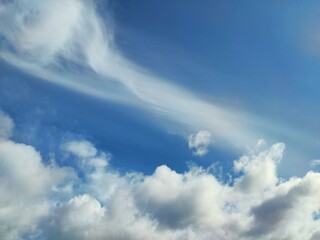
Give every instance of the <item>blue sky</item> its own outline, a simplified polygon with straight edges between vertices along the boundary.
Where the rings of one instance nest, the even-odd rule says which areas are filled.
[[[117,0],[103,1],[61,0],[30,1],[21,0],[10,3],[5,1],[0,4],[0,140],[3,139],[3,156],[11,156],[8,149],[18,152],[26,151],[26,156],[41,154],[34,171],[44,172],[54,163],[54,171],[50,173],[50,182],[60,191],[46,195],[50,206],[58,202],[72,214],[79,201],[86,206],[107,209],[111,201],[118,201],[118,195],[106,198],[101,186],[103,181],[112,190],[113,183],[128,192],[136,204],[138,211],[143,215],[153,216],[151,226],[155,222],[161,227],[150,234],[156,239],[167,236],[171,239],[192,239],[193,235],[214,236],[224,239],[262,239],[272,239],[285,221],[288,228],[301,224],[276,216],[268,223],[260,214],[271,204],[280,204],[284,201],[298,201],[294,192],[300,189],[299,181],[316,184],[319,179],[320,137],[319,75],[320,45],[319,16],[320,3],[316,1],[200,1]],[[227,197],[221,199],[224,211],[232,203],[245,216],[252,216],[258,224],[252,225],[249,218],[235,230],[230,227],[237,217],[223,216],[224,221],[216,225],[228,230],[228,234],[212,233],[210,226],[200,230],[196,225],[211,217],[201,215],[202,209],[194,207],[196,212],[169,214],[177,205],[156,200],[164,192],[168,191],[188,206],[189,202],[183,202],[186,193],[194,180],[200,187],[202,178],[218,180],[220,189],[232,189],[224,190]],[[7,224],[0,232],[7,239],[40,239],[58,236],[85,239],[87,235],[75,236],[58,226],[53,229],[41,225],[33,232],[22,224],[16,227]],[[316,239],[320,232],[310,217],[319,214],[310,199],[310,209],[301,209],[306,212],[311,220],[306,239]],[[184,185],[177,190],[159,189],[159,195],[152,195],[152,187],[159,181],[167,187],[166,177],[179,185],[180,178]],[[57,206],[49,210],[57,215],[45,215],[45,219],[69,219]],[[9,160],[0,156],[0,175]],[[299,233],[287,231],[287,239],[299,239]],[[255,201],[244,204],[249,190]],[[110,234],[98,231],[100,235],[92,236],[92,240]],[[171,235],[170,229],[180,229],[178,235]],[[199,192],[214,192],[213,188],[203,189]],[[4,174],[0,179],[9,179],[14,176]],[[137,231],[134,227],[128,235],[133,236]],[[8,221],[0,215],[0,223]],[[139,191],[145,198],[136,197]],[[148,239],[146,234],[137,239]],[[270,223],[280,221],[277,227]],[[284,211],[291,211],[289,204]],[[68,172],[68,177],[59,172]],[[240,200],[234,204],[232,198]],[[73,186],[68,193],[63,192]],[[55,180],[58,174],[61,181]],[[267,180],[259,185],[261,179]]]
[[[244,3],[230,3],[223,1],[206,1],[196,4],[191,1],[182,2],[150,1],[110,1],[109,3],[97,2],[98,10],[105,22],[112,28],[115,48],[126,58],[150,72],[194,94],[199,99],[238,111],[258,119],[246,124],[250,132],[256,131],[256,141],[260,138],[273,142],[282,141],[287,143],[287,152],[279,171],[285,177],[304,174],[309,169],[309,161],[318,158],[319,137],[317,120],[320,113],[316,103],[319,98],[317,90],[318,63],[317,50],[317,12],[316,3],[301,3],[294,1],[289,4],[272,2],[258,3],[251,1]],[[6,93],[18,88],[25,97],[24,103],[31,108],[28,112],[43,111],[41,118],[50,120],[37,125],[39,135],[46,131],[48,135],[52,128],[56,128],[53,138],[61,138],[65,131],[75,135],[82,132],[104,149],[113,152],[117,159],[113,164],[118,167],[151,172],[160,162],[169,164],[178,170],[185,170],[185,162],[193,158],[186,144],[185,135],[192,134],[192,129],[182,130],[184,136],[179,136],[182,129],[170,129],[170,124],[176,128],[182,128],[173,122],[161,127],[163,120],[149,112],[143,112],[139,109],[121,104],[80,95],[56,86],[44,85],[33,76],[8,65],[2,61],[1,101],[3,110],[22,114],[23,110],[18,100]],[[224,165],[243,153],[243,149],[237,149],[236,153],[212,145],[212,153],[197,163],[207,165],[216,160]],[[71,70],[74,72],[87,74],[88,78],[97,78],[81,66],[73,65],[71,61],[58,72]],[[32,121],[18,117],[23,125],[32,125]],[[83,114],[82,104],[88,104],[86,114]],[[52,108],[56,112],[54,116],[46,111]],[[45,154],[49,153],[51,149],[44,147]],[[4,39],[2,49],[7,48]],[[66,94],[66,99],[57,96]],[[25,141],[22,136],[17,136],[21,141]],[[18,85],[27,86],[29,91]],[[197,126],[198,130],[207,127]],[[102,131],[99,126],[105,126]]]
[[[318,150],[318,126],[317,121],[320,112],[317,104],[319,97],[317,89],[317,77],[319,73],[319,58],[317,54],[317,19],[318,11],[316,2],[302,3],[298,1],[292,1],[288,4],[269,1],[263,3],[252,1],[233,3],[222,1],[204,1],[196,5],[191,1],[179,2],[169,3],[163,2],[135,4],[130,1],[117,4],[116,19],[120,19],[116,26],[120,28],[119,41],[124,52],[129,51],[128,56],[160,74],[170,77],[175,81],[197,93],[200,97],[233,106],[257,116],[271,124],[280,128],[280,131],[270,132],[270,129],[264,129],[260,137],[266,137],[271,134],[278,141],[285,141],[292,152],[291,160],[297,154],[307,162],[309,158],[317,158]],[[289,128],[289,132],[300,132],[288,135],[281,132],[281,128]],[[296,169],[289,169],[290,173],[300,174],[301,166]]]

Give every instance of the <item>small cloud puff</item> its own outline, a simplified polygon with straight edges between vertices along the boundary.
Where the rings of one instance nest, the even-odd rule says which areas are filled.
[[[76,156],[81,158],[85,158],[94,157],[97,153],[97,151],[93,144],[85,140],[82,140],[78,141],[69,141],[61,145],[62,148],[65,152],[70,153]]]
[[[11,137],[14,126],[14,124],[11,118],[0,110],[0,139],[2,138],[6,139],[10,137]]]
[[[78,165],[83,168],[81,169],[86,172],[91,171],[95,171],[99,169],[102,170],[107,166],[111,157],[111,154],[99,151],[96,148],[92,143],[86,140],[71,140],[73,141],[68,141],[62,144],[61,148],[65,153],[70,154],[76,157],[78,161]]]
[[[208,152],[208,146],[213,142],[212,140],[212,136],[210,132],[206,130],[202,130],[195,134],[191,134],[188,138],[188,145],[191,150],[192,150],[194,155],[199,156],[203,156],[207,154]]]
[[[310,161],[310,165],[312,168],[320,166],[320,159],[315,159]]]

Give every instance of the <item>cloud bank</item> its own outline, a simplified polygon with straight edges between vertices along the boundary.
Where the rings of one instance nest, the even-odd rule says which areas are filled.
[[[45,165],[39,152],[32,146],[12,141],[7,133],[6,137],[0,137],[0,238],[5,240],[28,239],[112,239],[116,240],[125,239],[229,239],[318,239],[320,232],[319,216],[320,202],[320,174],[311,171],[301,178],[280,179],[277,175],[277,166],[281,160],[285,147],[284,143],[277,143],[261,151],[254,151],[234,161],[234,170],[240,174],[229,182],[223,182],[208,170],[196,166],[183,173],[178,173],[164,165],[157,167],[152,175],[146,175],[136,172],[121,174],[109,166],[110,154],[99,151],[92,143],[84,140],[77,140],[61,143],[61,150],[66,156],[77,158],[77,168],[58,166],[54,160]],[[10,133],[13,129],[10,124],[1,124],[1,132]]]

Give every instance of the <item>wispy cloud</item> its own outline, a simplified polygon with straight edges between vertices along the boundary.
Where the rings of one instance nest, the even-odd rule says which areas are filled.
[[[320,166],[320,159],[315,159],[310,161],[310,165],[311,167],[315,167]]]
[[[113,32],[111,24],[106,20],[102,20],[96,12],[94,2],[71,0],[66,2],[61,0],[29,1],[20,0],[14,2],[1,4],[0,20],[1,18],[0,33],[5,40],[0,55],[5,60],[29,73],[39,77],[87,94],[136,106],[144,109],[152,114],[156,114],[167,123],[174,121],[181,124],[193,131],[205,128],[214,134],[217,144],[221,141],[232,147],[253,144],[257,139],[251,128],[259,122],[242,112],[202,100],[190,92],[165,79],[160,78],[124,58],[117,49],[113,39]],[[65,62],[78,66],[78,70],[72,70],[65,67]]]
[[[11,137],[14,126],[14,124],[10,117],[4,113],[0,110],[0,139],[4,138],[8,138]]]

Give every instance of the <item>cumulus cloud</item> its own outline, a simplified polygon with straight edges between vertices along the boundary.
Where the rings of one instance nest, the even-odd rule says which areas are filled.
[[[235,186],[240,188],[243,190],[254,192],[263,189],[270,188],[276,185],[278,180],[277,173],[277,165],[281,159],[285,146],[283,143],[278,143],[273,145],[270,149],[260,152],[257,154],[253,153],[249,155],[242,156],[239,160],[234,161],[234,170],[237,172],[241,172],[245,174],[235,180]]]
[[[8,140],[0,141],[0,230],[0,239],[19,239],[25,236],[31,236],[37,230],[37,226],[43,217],[49,215],[54,199],[49,199],[50,195],[54,193],[55,197],[59,197],[60,192],[62,192],[60,184],[73,176],[73,171],[61,167],[57,168],[53,166],[47,166],[42,163],[40,154],[31,146],[15,142]]]
[[[223,239],[227,240],[240,239],[317,239],[320,231],[318,218],[314,217],[320,210],[320,173],[308,172],[303,178],[294,177],[287,180],[277,177],[277,165],[281,159],[285,148],[284,143],[277,143],[259,152],[252,152],[234,161],[234,170],[240,175],[227,183],[221,181],[209,170],[198,167],[194,167],[183,173],[178,173],[164,165],[157,167],[151,175],[134,172],[121,174],[107,165],[110,155],[96,149],[92,143],[84,140],[73,140],[62,144],[61,150],[77,158],[81,162],[86,162],[80,175],[78,169],[59,166],[55,163],[45,164],[34,147],[7,139],[3,139],[0,144],[0,238],[5,240],[28,239],[81,239],[85,240],[118,239]]]
[[[203,156],[207,154],[208,152],[208,147],[211,142],[212,144],[212,137],[210,132],[206,130],[202,130],[195,134],[191,134],[188,138],[188,145],[191,150],[193,150],[193,154],[199,156]]]
[[[50,221],[54,220],[53,224],[44,226],[49,233],[49,239],[92,239],[91,237],[95,235],[95,233],[97,226],[102,227],[100,224],[103,219],[105,215],[105,210],[98,201],[94,198],[86,194],[82,195],[76,196],[64,203],[55,210],[54,216],[50,216],[48,220]]]

